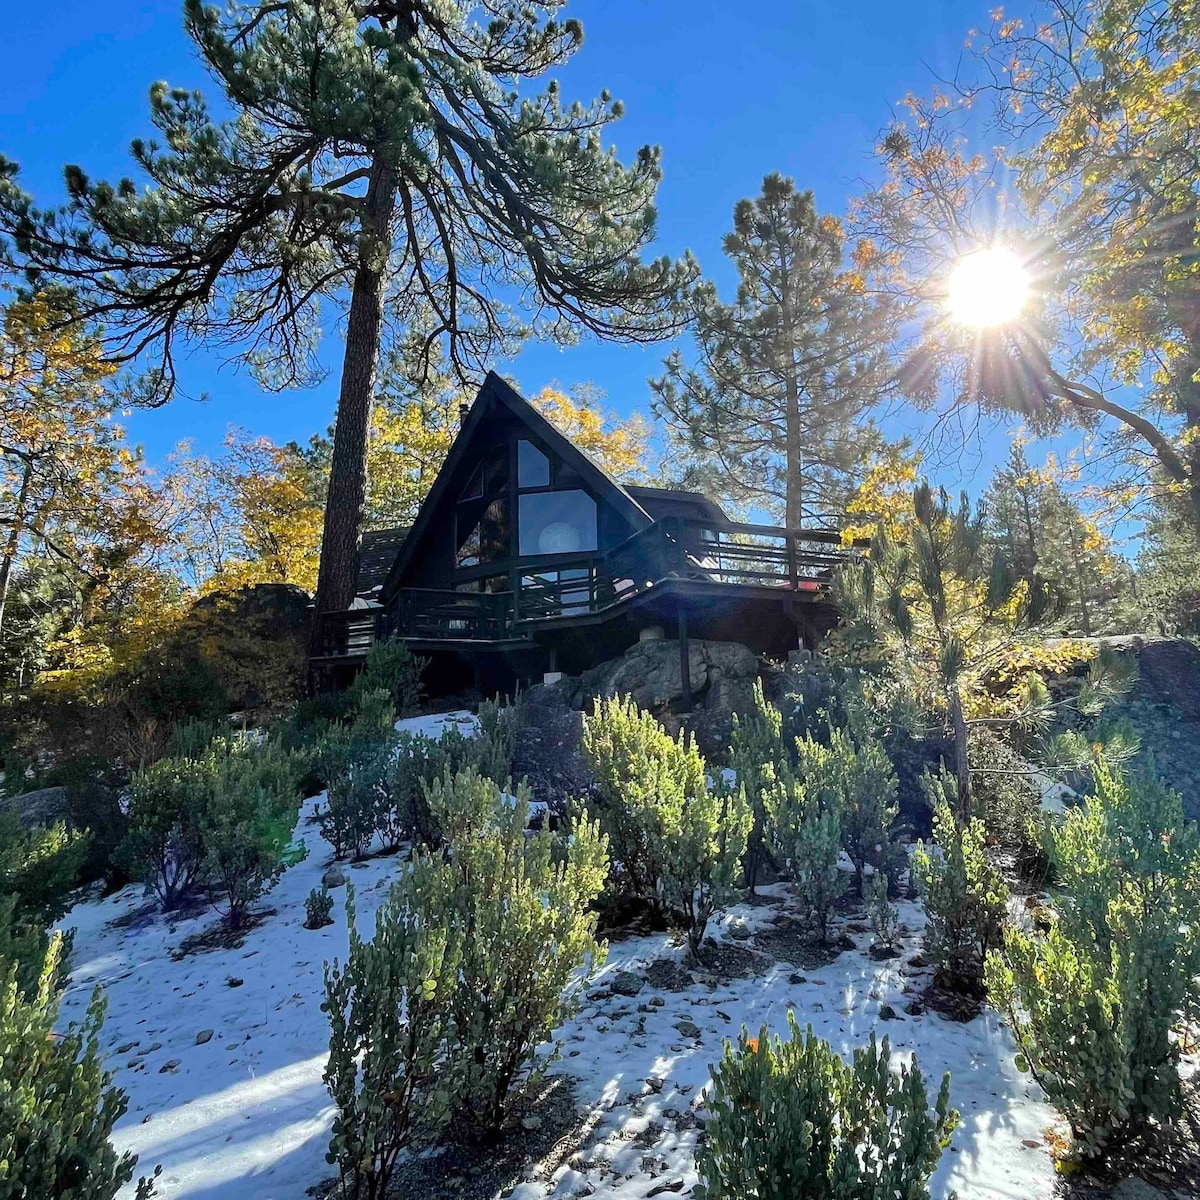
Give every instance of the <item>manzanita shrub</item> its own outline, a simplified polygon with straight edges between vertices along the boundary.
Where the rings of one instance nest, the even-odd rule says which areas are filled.
[[[34,1196],[66,1200],[110,1200],[133,1178],[136,1156],[117,1153],[110,1141],[112,1129],[129,1106],[124,1092],[113,1086],[111,1074],[102,1066],[100,1046],[105,1007],[101,990],[96,988],[83,1021],[60,1036],[54,1033],[61,997],[58,987],[63,935],[52,935],[37,989],[26,995],[18,988],[15,965],[0,964],[0,1200],[31,1200]],[[141,1179],[136,1188],[136,1200],[147,1200],[153,1193],[152,1180]]]
[[[1171,1034],[1196,996],[1200,965],[1200,840],[1195,823],[1185,823],[1179,794],[1163,786],[1149,770],[1126,778],[1099,759],[1094,768],[1095,791],[1048,833],[1048,848],[1060,889],[1055,896],[1056,918],[1045,933],[1009,927],[1002,948],[988,956],[986,979],[990,997],[1007,1014],[1025,1065],[1072,1126],[1075,1157],[1090,1160],[1118,1148],[1159,1137],[1180,1115],[1179,1043]]]
[[[938,985],[974,997],[984,993],[984,963],[989,950],[1000,944],[1009,894],[999,870],[989,862],[986,851],[987,833],[982,819],[960,815],[955,779],[945,772],[936,777],[926,776],[926,785],[934,808],[933,827],[935,845],[930,847],[919,841],[912,857],[912,875],[923,897],[927,920],[924,945],[925,958],[935,967]]]
[[[456,935],[447,925],[429,922],[430,911],[439,908],[427,889],[443,885],[436,865],[425,859],[403,877],[377,912],[375,936],[368,942],[356,931],[353,889],[348,889],[346,909],[350,943],[347,962],[326,964],[324,1009],[331,1023],[330,1050],[324,1077],[336,1108],[327,1160],[339,1168],[343,1195],[353,1200],[385,1200],[398,1156],[442,1131],[451,1117],[456,1081],[447,1067],[455,1047],[453,1004],[460,950]]]
[[[560,833],[527,834],[529,803],[525,787],[510,793],[472,768],[433,782],[429,803],[446,839],[442,850],[419,852],[378,912],[374,939],[366,942],[355,932],[352,894],[347,908],[351,942],[347,965],[327,967],[325,1007],[331,1022],[330,1055],[325,1078],[338,1109],[328,1159],[338,1164],[346,1196],[382,1200],[399,1155],[437,1136],[453,1118],[462,1136],[490,1142],[500,1134],[515,1096],[554,1060],[556,1049],[539,1052],[574,1010],[578,995],[605,954],[595,939],[595,904],[607,872],[606,844],[597,824],[584,817]]]
[[[606,948],[597,942],[595,904],[609,871],[606,838],[586,812],[560,835],[547,830],[529,834],[529,795],[524,785],[510,793],[472,768],[436,782],[430,790],[430,805],[446,839],[445,854],[438,859],[441,883],[427,892],[436,906],[429,916],[432,925],[448,928],[461,950],[453,1009],[458,1090],[456,1108],[464,1130],[487,1141],[498,1137],[515,1093],[552,1062],[558,1050],[534,1056],[572,1013],[592,971],[602,965]]]
[[[765,1026],[756,1039],[743,1032],[736,1045],[726,1042],[722,1059],[713,1069],[704,1141],[696,1159],[701,1185],[692,1193],[701,1200],[877,1200],[881,1197],[928,1200],[928,1181],[960,1118],[949,1105],[949,1074],[944,1076],[932,1112],[923,1077],[915,1062],[892,1071],[888,1038],[857,1049],[849,1065],[809,1028],[803,1035],[789,1010],[789,1037],[769,1037]]]
[[[690,953],[697,956],[710,916],[735,896],[752,823],[751,805],[744,787],[709,787],[706,762],[684,732],[673,738],[650,713],[640,710],[630,697],[597,700],[592,713],[584,716],[583,747],[599,788],[600,818],[627,887],[662,913],[678,921],[686,934]]]

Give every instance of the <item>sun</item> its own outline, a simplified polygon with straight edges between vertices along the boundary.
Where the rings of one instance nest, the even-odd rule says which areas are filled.
[[[1018,317],[1028,297],[1030,286],[1029,274],[1019,259],[1011,250],[1001,247],[992,247],[971,253],[960,260],[951,273],[948,284],[948,308],[952,317],[963,324],[982,329],[1003,325]]]

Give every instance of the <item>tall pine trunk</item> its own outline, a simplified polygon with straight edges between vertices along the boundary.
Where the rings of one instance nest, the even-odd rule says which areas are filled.
[[[379,358],[391,221],[395,207],[398,186],[395,171],[377,156],[373,162],[364,204],[358,263],[353,283],[325,509],[313,631],[314,647],[319,643],[322,614],[348,609],[355,596],[355,562],[366,499],[368,434]]]
[[[7,603],[11,585],[11,580],[25,519],[33,473],[33,461],[29,458],[25,458],[22,480],[13,517],[13,523],[0,558],[0,634],[3,630]]]

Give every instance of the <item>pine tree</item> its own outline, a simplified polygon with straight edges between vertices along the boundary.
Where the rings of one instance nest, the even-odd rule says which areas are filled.
[[[696,322],[697,363],[689,366],[678,350],[665,359],[665,374],[653,383],[656,410],[672,425],[693,464],[714,475],[714,487],[751,508],[780,509],[789,528],[839,517],[877,437],[860,423],[886,385],[893,314],[890,303],[867,288],[874,254],[862,243],[847,257],[847,238],[837,218],[818,215],[811,192],[798,192],[793,181],[773,173],[765,178],[760,197],[739,201],[723,248],[739,272],[739,288],[733,304],[721,303],[714,284],[702,282],[689,295]]]
[[[223,9],[185,0],[185,26],[233,118],[217,120],[202,95],[155,84],[150,92],[152,119],[162,141],[135,141],[132,156],[150,184],[91,182],[77,166],[65,170],[70,203],[64,211],[39,211],[16,183],[16,165],[0,160],[0,251],[37,279],[69,279],[83,290],[84,312],[111,330],[107,359],[118,364],[157,355],[149,400],[163,400],[175,389],[175,351],[198,342],[227,345],[272,387],[282,389],[314,378],[319,302],[348,300],[345,346],[318,578],[317,612],[346,608],[353,596],[353,562],[365,501],[366,451],[381,343],[387,330],[419,326],[427,332],[410,372],[418,378],[439,342],[454,370],[464,377],[531,331],[567,338],[580,327],[602,337],[652,341],[678,320],[671,299],[691,275],[691,264],[639,259],[655,232],[654,194],[660,175],[659,152],[647,147],[625,168],[601,137],[622,110],[605,93],[593,104],[564,104],[553,80],[538,94],[518,87],[566,64],[582,41],[579,22],[557,20],[560,0],[531,4],[386,0],[356,7],[341,0],[235,3]],[[524,292],[536,315],[524,324],[499,298]]]
[[[1064,486],[1052,460],[1040,468],[1030,465],[1020,442],[1013,445],[1007,462],[994,473],[984,498],[986,535],[1007,554],[1017,575],[1030,581],[1040,580],[1050,585],[1061,599],[1064,620],[1071,630],[1090,636],[1103,625],[1119,585],[1128,575],[1096,523],[1085,515],[1076,500]]]

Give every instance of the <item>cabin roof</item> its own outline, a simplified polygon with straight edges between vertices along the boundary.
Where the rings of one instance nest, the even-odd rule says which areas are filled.
[[[470,448],[476,432],[488,413],[499,406],[511,412],[603,499],[626,517],[636,529],[652,524],[653,518],[631,493],[561,433],[538,411],[495,372],[489,372],[451,447],[446,459],[420,509],[415,522],[400,546],[381,588],[382,598],[390,596],[399,585],[405,569],[422,541],[444,500],[449,485]]]
[[[626,484],[625,489],[656,521],[662,517],[676,515],[680,508],[697,507],[702,509],[705,517],[719,524],[730,524],[730,518],[717,503],[702,493],[686,489],[666,488],[646,485]]]
[[[362,597],[373,597],[379,590],[384,582],[409,531],[410,526],[395,527],[363,531],[356,559],[356,572],[355,595]]]

